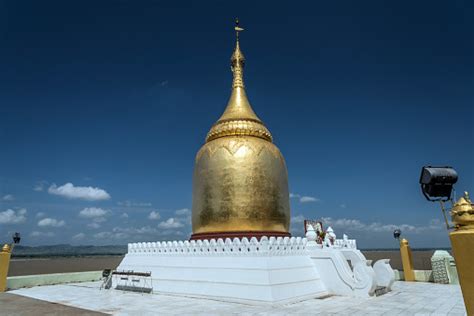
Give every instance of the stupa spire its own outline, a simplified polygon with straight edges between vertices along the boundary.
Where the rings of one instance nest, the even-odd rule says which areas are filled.
[[[235,23],[236,39],[236,46],[234,51],[231,57],[231,69],[233,73],[233,81],[232,88],[234,89],[239,87],[244,89],[243,74],[243,70],[245,63],[245,58],[243,54],[240,49],[239,36],[239,32],[245,30],[239,26],[239,21],[237,18]]]
[[[243,74],[245,63],[245,58],[240,48],[240,42],[239,33],[245,30],[239,24],[238,18],[234,28],[236,32],[236,45],[231,58],[231,68],[233,75],[232,90],[230,98],[223,114],[210,130],[205,141],[209,141],[220,137],[234,135],[244,135],[260,137],[272,142],[272,137],[270,133],[263,123],[254,112],[247,97],[244,83]]]
[[[280,237],[289,236],[290,212],[287,173],[285,162],[281,152],[273,143],[271,134],[252,109],[246,94],[243,77],[245,59],[240,47],[242,29],[237,20],[234,29],[236,33],[235,48],[231,57],[231,68],[233,75],[232,92],[224,112],[207,134],[206,142],[196,154],[193,182],[192,220],[193,232],[191,239],[232,238],[271,236]]]

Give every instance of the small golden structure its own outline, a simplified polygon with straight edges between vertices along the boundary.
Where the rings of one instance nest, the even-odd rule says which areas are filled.
[[[9,253],[11,252],[11,248],[9,244],[5,244],[2,248],[2,252]]]
[[[468,230],[474,228],[474,210],[472,202],[469,197],[469,193],[464,191],[464,196],[459,199],[453,206],[451,213],[452,221],[455,225],[455,228],[459,230]]]
[[[7,279],[10,261],[11,253],[11,249],[10,245],[6,244],[2,247],[2,251],[0,253],[0,292],[2,292],[6,291],[7,287]]]
[[[402,262],[404,274],[404,277],[405,281],[415,281],[414,267],[413,265],[412,252],[407,239],[402,239],[400,242],[400,251]]]
[[[472,265],[474,261],[474,206],[471,200],[470,200],[468,192],[465,192],[464,196],[459,199],[453,206],[451,210],[452,221],[455,226],[455,230],[450,233],[450,238],[454,257],[456,262],[456,266],[467,312],[468,315],[474,315],[474,270]]]
[[[236,34],[236,45],[231,58],[231,69],[233,74],[232,91],[225,111],[207,134],[206,142],[196,154],[193,183],[192,222],[193,232],[192,239],[255,236],[289,236],[290,212],[287,173],[285,161],[279,149],[274,145],[271,133],[252,109],[246,94],[243,76],[245,58],[240,48],[239,32],[243,31],[237,20],[235,28]]]

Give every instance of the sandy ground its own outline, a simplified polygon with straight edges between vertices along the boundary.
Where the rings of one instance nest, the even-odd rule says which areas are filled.
[[[107,269],[115,269],[122,260],[123,256],[95,256],[91,257],[72,257],[56,258],[34,259],[12,259],[9,270],[9,276],[31,275],[36,274],[60,273],[71,272],[96,271]]]
[[[56,273],[91,271],[96,271],[106,269],[115,269],[122,260],[123,256],[95,256],[93,257],[82,257],[31,259],[13,259],[10,265],[9,276]],[[398,251],[363,251],[368,260],[390,259],[391,266],[395,269],[402,270],[401,258]],[[414,268],[418,270],[431,270],[431,263],[430,259],[434,251],[413,251]]]

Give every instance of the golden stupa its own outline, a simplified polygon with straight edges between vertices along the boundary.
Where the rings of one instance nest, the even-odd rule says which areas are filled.
[[[243,77],[245,59],[239,44],[239,31],[243,31],[237,23],[235,28],[237,36],[236,46],[231,58],[231,67],[233,74],[232,93],[224,113],[208,132],[205,143],[196,155],[193,182],[192,220],[193,234],[191,239],[201,239],[235,237],[289,236],[290,213],[287,169],[284,158],[279,150],[272,142],[272,135],[252,109],[246,95]]]

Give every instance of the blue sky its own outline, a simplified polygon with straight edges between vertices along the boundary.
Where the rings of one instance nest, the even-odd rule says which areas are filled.
[[[418,183],[420,168],[425,164],[454,166],[459,173],[458,192],[474,189],[473,151],[474,85],[473,6],[467,1],[375,1],[257,2],[235,2],[129,1],[0,1],[0,239],[6,242],[13,231],[21,231],[26,245],[66,243],[77,244],[123,244],[130,241],[185,239],[190,235],[191,183],[194,158],[209,129],[223,111],[230,93],[231,77],[229,59],[234,45],[233,20],[238,15],[245,30],[240,44],[247,59],[245,74],[247,93],[255,111],[264,120],[287,161],[294,234],[300,234],[302,218],[323,218],[340,236],[344,232],[358,240],[359,248],[396,247],[391,231],[400,226],[414,247],[444,247],[450,245],[438,205],[423,200]]]

